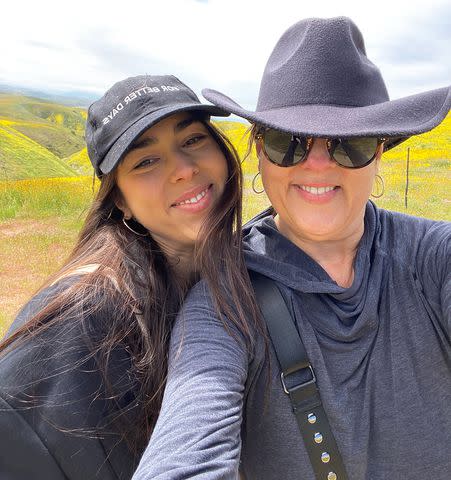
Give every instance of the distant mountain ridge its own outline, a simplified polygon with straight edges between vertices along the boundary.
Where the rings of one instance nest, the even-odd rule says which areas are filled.
[[[88,107],[91,103],[100,98],[101,94],[99,93],[82,90],[74,90],[59,92],[50,91],[22,86],[9,84],[0,82],[0,93],[6,93],[4,94],[32,97],[37,99],[50,101],[56,103],[68,106]]]

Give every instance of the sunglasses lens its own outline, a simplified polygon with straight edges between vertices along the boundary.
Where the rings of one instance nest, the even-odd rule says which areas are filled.
[[[374,159],[378,145],[378,139],[374,137],[364,137],[360,138],[345,138],[338,141],[332,141],[331,153],[337,163],[345,167],[352,168],[360,168],[366,166]]]
[[[265,151],[270,161],[279,166],[288,167],[292,166],[300,162],[305,156],[307,145],[306,139],[302,139],[299,141],[290,134],[268,129],[264,134],[264,145]]]

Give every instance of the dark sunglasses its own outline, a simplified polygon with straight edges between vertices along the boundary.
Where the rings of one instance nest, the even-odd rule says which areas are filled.
[[[264,152],[269,160],[276,165],[283,167],[290,167],[306,160],[314,141],[314,137],[299,136],[268,128],[256,135],[256,139],[262,139]],[[345,138],[327,139],[327,147],[330,158],[342,167],[355,169],[364,167],[370,164],[376,157],[380,147],[386,140],[385,138],[367,137],[351,137]]]

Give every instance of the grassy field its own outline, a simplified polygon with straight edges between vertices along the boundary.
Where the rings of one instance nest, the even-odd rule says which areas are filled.
[[[0,336],[19,308],[57,267],[61,265],[73,245],[78,232],[82,224],[86,209],[93,197],[92,186],[92,178],[88,177],[35,179],[16,181],[0,182],[0,240],[1,244],[0,255]]]
[[[57,178],[35,178],[23,180],[0,181],[0,292],[0,335],[4,332],[20,306],[32,295],[50,273],[54,272],[64,260],[73,245],[85,214],[94,194],[92,176],[64,176]],[[384,156],[381,173],[385,181],[385,195],[376,201],[381,207],[436,219],[451,220],[450,167],[451,118],[449,117],[438,128],[431,132],[409,140]],[[251,181],[257,170],[257,163],[254,155],[243,162],[245,179],[244,216],[247,220],[269,204],[264,194],[258,195],[252,192]],[[245,152],[247,143],[245,135],[246,125],[234,122],[221,122],[220,127],[228,134],[241,155]],[[85,149],[72,155],[72,171],[89,172]],[[408,208],[404,207],[405,197],[406,163],[407,148],[410,148]]]

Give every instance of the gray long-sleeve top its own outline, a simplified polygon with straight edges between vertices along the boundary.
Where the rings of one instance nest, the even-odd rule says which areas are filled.
[[[324,406],[351,480],[371,479],[446,480],[451,476],[451,299],[450,224],[420,219],[378,209],[369,201],[365,216],[365,231],[359,245],[355,261],[355,280],[350,288],[339,287],[318,264],[278,232],[271,216],[263,215],[248,226],[245,233],[246,259],[249,267],[274,279],[291,304],[296,323],[315,371]],[[201,282],[191,292],[175,326],[171,342],[169,375],[160,417],[133,480],[156,479],[232,479],[237,477],[239,468],[245,478],[254,480],[293,479],[314,480],[314,475],[287,396],[282,389],[277,361],[271,347],[269,370],[262,337],[258,337],[253,351],[246,350],[240,334],[230,324],[227,331],[217,317],[206,287]]]

